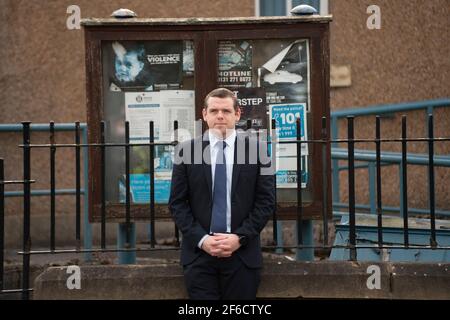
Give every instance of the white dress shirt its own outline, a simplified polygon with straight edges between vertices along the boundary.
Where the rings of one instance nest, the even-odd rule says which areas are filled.
[[[226,162],[227,188],[227,209],[226,216],[227,232],[230,233],[231,231],[231,194],[232,178],[234,159],[234,153],[236,136],[236,132],[234,129],[231,134],[224,140],[219,138],[210,131],[209,132],[210,149],[211,159],[212,186],[212,195],[214,192],[214,186],[215,168],[217,155],[220,150],[221,144],[220,142],[225,141],[226,145],[224,150]],[[198,246],[200,249],[204,241],[209,235],[205,235],[199,242]]]

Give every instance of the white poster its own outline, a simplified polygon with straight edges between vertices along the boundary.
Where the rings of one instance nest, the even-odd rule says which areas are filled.
[[[195,98],[193,90],[166,90],[158,92],[125,92],[126,119],[130,124],[130,143],[149,143],[149,122],[154,121],[154,135],[155,141],[171,141],[173,138],[174,121],[178,119],[178,128],[188,130],[193,138],[194,134],[195,108]]]
[[[276,182],[278,188],[297,188],[297,157],[281,157],[277,158],[276,175]],[[306,188],[309,174],[308,171],[308,156],[302,156],[301,167],[301,188]]]
[[[155,125],[159,122],[161,106],[159,92],[126,92],[125,95],[126,115],[126,119],[130,124],[130,143],[149,143],[149,122],[154,121]],[[155,140],[158,140],[158,131],[155,126]]]
[[[178,128],[186,130],[190,132],[191,137],[194,137],[195,113],[195,98],[193,90],[167,90],[163,91],[160,91],[161,107],[160,132],[161,140],[168,141],[172,140],[173,124],[175,120],[178,120]],[[184,140],[180,138],[180,142]]]

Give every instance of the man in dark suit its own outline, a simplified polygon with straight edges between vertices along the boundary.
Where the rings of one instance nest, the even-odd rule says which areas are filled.
[[[220,88],[212,91],[206,96],[202,115],[209,128],[204,135],[181,145],[176,152],[176,158],[173,170],[169,208],[182,235],[181,257],[187,290],[191,299],[255,299],[260,279],[260,271],[262,267],[262,257],[260,243],[260,234],[275,207],[273,172],[269,171],[270,165],[266,155],[264,162],[252,146],[253,140],[244,134],[236,134],[235,124],[240,118],[241,111],[235,95],[227,89]]]

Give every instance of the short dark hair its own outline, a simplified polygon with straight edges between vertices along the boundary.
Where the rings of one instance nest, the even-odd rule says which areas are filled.
[[[204,109],[207,109],[208,105],[208,102],[209,98],[213,97],[220,98],[231,98],[233,101],[233,106],[236,112],[238,110],[239,106],[239,104],[237,98],[233,92],[228,89],[224,88],[218,88],[213,90],[205,97],[204,102]]]

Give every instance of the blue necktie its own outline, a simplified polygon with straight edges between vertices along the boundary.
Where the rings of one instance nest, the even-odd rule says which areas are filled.
[[[223,146],[218,151],[216,160],[214,181],[213,200],[212,214],[211,223],[211,232],[219,233],[223,233],[227,231],[226,215],[227,209],[227,186],[226,163],[225,154],[224,150],[227,144],[223,141],[222,142],[218,142],[219,146]]]

